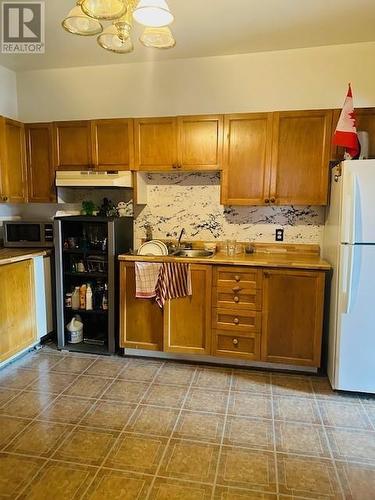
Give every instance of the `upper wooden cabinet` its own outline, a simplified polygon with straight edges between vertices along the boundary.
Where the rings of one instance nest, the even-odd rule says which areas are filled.
[[[285,270],[264,270],[263,291],[262,349],[262,361],[319,367],[321,355],[325,273],[321,271]]]
[[[332,110],[313,110],[311,111],[298,111],[274,113],[273,128],[272,162],[270,192],[270,202],[279,205],[327,205],[329,174],[329,165],[332,135]]]
[[[53,142],[54,164],[56,170],[83,170],[92,168],[91,137],[91,128],[90,121],[66,121],[64,122],[57,122],[53,123]]]
[[[213,170],[221,168],[222,144],[222,127],[223,119],[221,115],[200,115],[193,116],[154,118],[143,118],[134,120],[135,150],[135,168],[139,170],[152,171],[175,170]]]
[[[35,123],[26,125],[25,126],[26,144],[28,175],[28,198],[29,202],[42,202],[46,203],[56,201],[55,180],[55,174],[53,166],[52,141],[52,124],[48,123]]]
[[[332,116],[331,110],[242,114],[225,116],[224,139],[224,166],[222,186],[222,203],[238,205],[281,205],[300,204],[323,205],[327,204]]]
[[[178,168],[185,170],[216,170],[221,168],[222,161],[223,115],[203,115],[199,116],[184,116],[178,117]]]
[[[269,197],[270,170],[272,127],[272,113],[254,113],[252,114],[242,114],[226,115],[224,119],[224,161],[222,179],[222,190],[221,198],[224,205],[232,204],[237,205],[262,205],[268,203]]]
[[[148,299],[136,299],[135,266],[134,262],[120,262],[120,347],[127,348],[154,350],[163,350],[163,314],[162,310],[154,300]]]
[[[211,296],[212,270],[210,265],[203,265],[191,264],[192,296],[175,299],[167,301],[164,307],[164,352],[196,354],[210,354],[211,350]]]
[[[133,119],[106,119],[104,120],[91,120],[92,152],[93,164],[95,169],[102,170],[132,170],[134,161],[133,154],[134,149],[133,142]]]
[[[25,144],[24,125],[17,121],[2,117],[0,117],[0,161],[1,187],[0,192],[1,198],[0,202],[8,202],[19,203],[27,201],[27,180],[26,169]]]
[[[177,163],[177,119],[174,117],[166,117],[162,118],[143,118],[134,120],[135,170],[154,170],[159,171],[172,169]]]

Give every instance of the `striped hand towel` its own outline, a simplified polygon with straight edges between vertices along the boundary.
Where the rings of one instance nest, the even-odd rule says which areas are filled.
[[[192,295],[191,274],[190,265],[187,263],[182,263],[173,262],[169,263],[162,263],[160,270],[159,277],[156,288],[156,301],[162,309],[166,300],[176,298],[188,296]]]
[[[136,298],[154,298],[156,295],[156,289],[160,271],[161,269],[161,263],[139,262],[135,262],[136,293]]]

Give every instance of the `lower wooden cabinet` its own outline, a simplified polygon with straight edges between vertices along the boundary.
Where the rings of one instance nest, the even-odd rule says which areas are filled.
[[[131,262],[120,262],[120,347],[126,348],[143,349],[163,351],[163,313],[161,309],[154,300],[146,299],[137,299],[135,296],[136,291],[135,282],[135,265]]]
[[[134,262],[121,262],[121,321],[120,347],[157,350],[172,353],[210,355],[222,357],[282,364],[320,367],[321,356],[325,275],[325,271],[277,269],[264,270],[260,268],[240,269],[233,266],[191,265],[193,296],[167,301],[163,311],[154,300],[135,299],[135,281]],[[224,277],[231,278],[233,273],[234,280],[230,287]]]
[[[201,265],[191,264],[191,271],[192,289],[193,293],[191,297],[178,298],[166,302],[164,309],[164,351],[168,352],[198,354],[210,354],[211,350],[211,299],[212,277],[212,270],[210,265]]]
[[[0,289],[2,290],[0,304],[0,363],[33,344],[37,337],[37,329],[35,309],[35,293],[33,260],[32,259],[0,266]]]
[[[273,270],[264,271],[263,293],[262,346],[262,360],[268,362],[319,367],[321,355],[325,273],[321,271]]]

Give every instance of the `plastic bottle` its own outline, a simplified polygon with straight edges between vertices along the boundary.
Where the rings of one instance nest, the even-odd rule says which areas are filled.
[[[72,294],[72,309],[74,310],[78,310],[80,306],[80,287],[78,286],[76,286]]]
[[[87,285],[86,294],[86,310],[92,310],[93,308],[93,294],[92,289],[90,284]]]
[[[87,287],[86,284],[82,284],[80,288],[80,309],[86,309],[86,291]]]
[[[102,300],[102,309],[104,310],[108,310],[108,286],[106,283],[104,286],[104,290]]]

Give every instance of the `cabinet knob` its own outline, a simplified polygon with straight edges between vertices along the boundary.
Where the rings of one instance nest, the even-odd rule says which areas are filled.
[[[8,201],[8,197],[7,196],[3,196],[2,195],[1,200],[4,202]]]
[[[240,276],[236,275],[235,274],[235,278],[234,276],[236,282],[239,282],[240,280]]]
[[[234,302],[238,303],[240,299],[238,298],[240,297],[236,296],[234,298]]]
[[[238,340],[237,338],[234,338],[232,342],[233,342],[233,345],[237,346],[239,341]]]
[[[177,165],[178,170],[179,169],[183,168],[182,167],[182,166],[179,162]]]
[[[175,162],[172,166],[173,169],[177,169],[178,167],[178,166]]]
[[[270,200],[271,203],[275,203],[276,200],[273,196]]]
[[[237,325],[239,324],[239,320],[236,316],[236,318],[234,318],[233,323]]]
[[[264,200],[266,204],[269,204],[270,200],[267,198]]]
[[[232,288],[233,293],[234,292],[237,292],[241,290],[240,286],[236,286]]]

